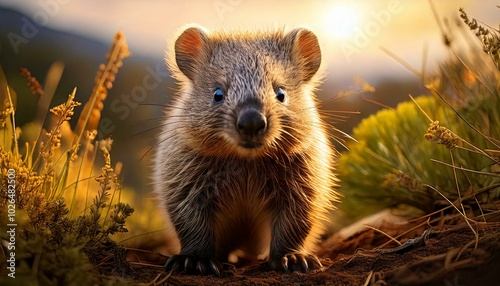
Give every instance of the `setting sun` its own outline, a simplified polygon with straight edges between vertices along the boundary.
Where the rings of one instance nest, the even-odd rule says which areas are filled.
[[[358,15],[354,9],[349,7],[343,6],[337,6],[328,11],[325,17],[325,20],[329,31],[334,38],[344,39],[354,34],[359,23]]]

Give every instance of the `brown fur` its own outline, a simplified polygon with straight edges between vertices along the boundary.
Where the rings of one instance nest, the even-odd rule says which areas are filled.
[[[333,148],[329,141],[325,126],[318,112],[313,91],[319,83],[318,69],[321,62],[321,54],[316,36],[308,30],[296,29],[286,34],[282,31],[266,32],[207,33],[201,28],[192,27],[185,30],[178,38],[167,57],[169,67],[179,84],[180,89],[167,113],[154,160],[154,189],[180,241],[180,253],[170,258],[166,268],[191,273],[219,273],[220,262],[240,256],[250,260],[268,258],[270,267],[287,271],[305,271],[320,268],[321,264],[311,252],[321,231],[324,217],[334,198]],[[265,128],[246,136],[239,128],[240,115],[249,110],[265,117]],[[218,87],[224,92],[223,102],[215,103],[213,93]],[[275,94],[280,86],[285,92],[285,100],[280,102]]]

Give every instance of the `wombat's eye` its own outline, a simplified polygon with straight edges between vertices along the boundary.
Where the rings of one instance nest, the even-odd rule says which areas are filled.
[[[280,87],[279,86],[276,90],[276,97],[280,102],[284,102],[285,100],[285,91]]]
[[[224,98],[224,93],[221,88],[216,88],[213,93],[213,101],[216,103],[221,103]]]

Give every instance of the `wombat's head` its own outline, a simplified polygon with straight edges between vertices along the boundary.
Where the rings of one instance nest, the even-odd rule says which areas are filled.
[[[286,34],[282,31],[272,32],[207,33],[201,28],[193,27],[185,30],[177,39],[173,50],[169,58],[169,64],[174,76],[180,83],[181,89],[174,108],[182,110],[177,120],[179,128],[190,147],[207,155],[228,156],[244,158],[254,158],[267,155],[272,156],[279,152],[287,154],[298,152],[308,147],[309,139],[321,124],[316,108],[313,91],[318,82],[316,74],[321,62],[321,54],[317,38],[311,31],[304,29],[296,29]]]

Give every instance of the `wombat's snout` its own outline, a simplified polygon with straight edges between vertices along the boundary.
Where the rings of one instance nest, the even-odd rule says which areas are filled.
[[[239,134],[246,138],[249,138],[263,134],[267,128],[267,119],[262,113],[255,109],[249,108],[241,111],[237,119],[237,127]]]

